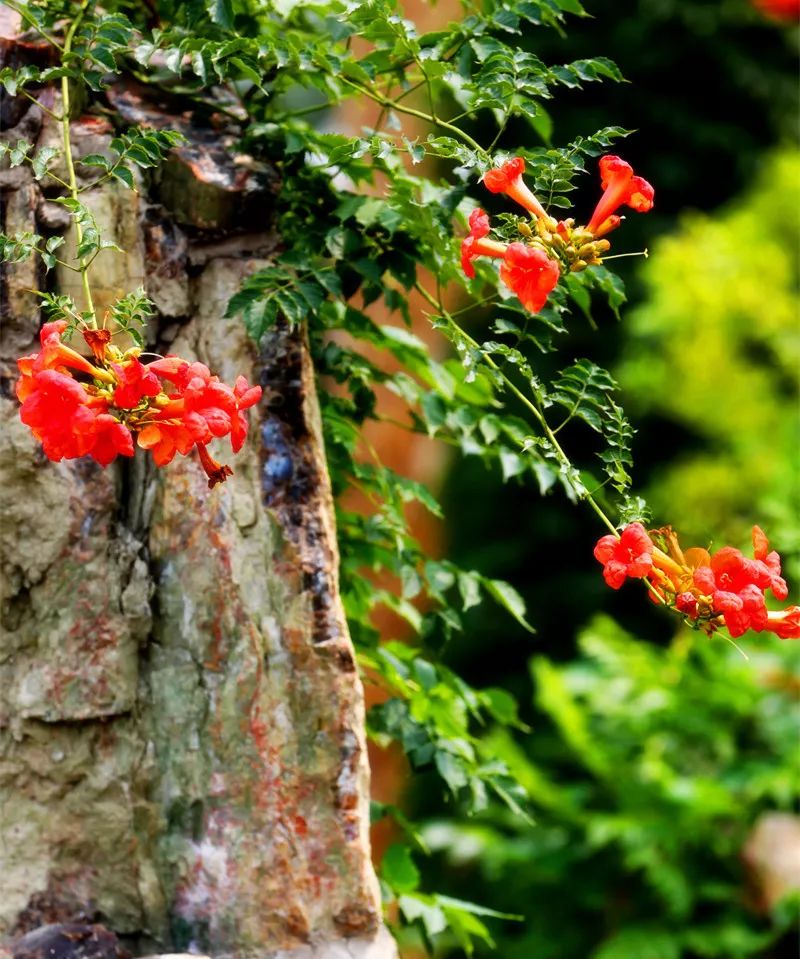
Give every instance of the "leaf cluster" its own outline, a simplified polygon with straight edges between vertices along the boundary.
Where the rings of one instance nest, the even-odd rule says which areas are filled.
[[[185,136],[178,131],[154,129],[150,130],[133,127],[126,132],[112,139],[109,145],[116,157],[112,160],[101,154],[86,154],[78,159],[81,166],[98,168],[102,172],[101,179],[94,182],[92,186],[97,186],[104,179],[112,177],[122,182],[131,190],[136,189],[133,168],[146,169],[159,166],[170,149],[185,142]]]
[[[796,793],[792,693],[798,650],[788,646],[758,652],[750,662],[719,642],[699,644],[685,633],[666,649],[653,647],[604,618],[596,620],[580,638],[581,655],[569,664],[557,664],[541,656],[531,660],[538,733],[522,748],[504,731],[493,736],[493,748],[526,787],[536,816],[536,830],[527,831],[496,804],[470,824],[438,819],[422,829],[422,841],[458,863],[467,888],[482,874],[482,888],[494,890],[493,900],[512,912],[536,900],[524,931],[514,930],[504,946],[510,959],[542,959],[553,955],[547,943],[559,942],[559,955],[614,959],[646,955],[675,959],[688,955],[745,959],[764,952],[793,922],[790,900],[759,913],[754,884],[750,910],[741,907],[748,883],[740,853],[761,814],[791,809]]]
[[[443,933],[449,933],[450,938],[462,948],[467,956],[474,955],[474,942],[480,942],[493,949],[495,945],[489,930],[483,920],[484,916],[504,920],[518,920],[522,917],[484,907],[471,902],[439,894],[427,894],[420,891],[419,886],[421,877],[407,846],[396,843],[386,851],[381,863],[381,880],[385,898],[389,901],[394,901],[406,922],[417,923],[423,934],[426,942],[432,949]]]
[[[567,14],[584,15],[580,0],[490,0],[439,30],[421,34],[395,0],[348,0],[252,5],[242,0],[196,0],[158,4],[158,24],[151,28],[131,5],[111,2],[95,14],[83,6],[68,54],[59,46],[60,26],[78,6],[58,0],[33,0],[22,13],[28,24],[62,51],[58,68],[0,72],[6,90],[34,97],[43,83],[88,87],[95,103],[110,80],[126,69],[150,83],[221,109],[241,123],[241,148],[277,166],[283,182],[278,201],[278,229],[286,248],[275,262],[249,278],[228,306],[258,342],[279,321],[306,325],[321,382],[326,447],[336,494],[356,488],[370,506],[363,510],[339,508],[342,593],[362,663],[390,697],[370,714],[369,729],[378,742],[399,741],[415,770],[435,772],[456,803],[476,814],[498,800],[520,821],[527,819],[526,787],[492,745],[495,735],[523,729],[513,697],[501,689],[473,689],[446,666],[448,645],[466,624],[470,610],[487,597],[528,629],[524,604],[512,585],[428,556],[409,530],[408,505],[417,501],[436,517],[441,511],[430,491],[382,465],[363,437],[364,424],[384,417],[379,397],[387,390],[401,399],[408,428],[486,462],[506,479],[534,483],[543,495],[559,485],[574,500],[607,495],[622,512],[641,508],[629,499],[631,429],[615,397],[615,383],[605,370],[581,359],[559,374],[544,372],[538,360],[568,335],[572,322],[589,322],[598,296],[616,310],[625,298],[620,281],[603,269],[564,278],[544,309],[532,317],[499,282],[495,266],[483,261],[470,282],[460,270],[458,248],[480,175],[496,162],[511,120],[523,118],[535,145],[507,144],[527,161],[531,183],[549,209],[565,208],[588,159],[599,155],[627,131],[613,126],[558,147],[552,120],[544,106],[558,90],[623,77],[605,57],[553,65],[519,49],[521,37],[533,28],[563,29]],[[10,163],[28,163],[67,192],[57,199],[75,219],[79,273],[107,246],[80,193],[110,179],[135,189],[135,169],[157,166],[180,138],[170,131],[133,128],[112,139],[110,153],[79,157],[79,164],[100,174],[80,188],[59,178],[57,156],[20,144],[6,149]],[[500,914],[421,890],[407,858],[398,852],[383,876],[405,919],[420,924],[431,942],[449,934],[469,953],[474,940],[491,941],[480,916]],[[355,137],[320,130],[316,115],[353,98],[372,102],[376,118]],[[605,480],[594,480],[587,462],[570,460],[560,442],[567,423],[598,437]],[[121,298],[112,310],[114,323],[138,342],[152,307],[142,290]],[[409,327],[420,302],[451,352],[441,359]],[[4,240],[4,257],[55,256],[49,240],[26,236]],[[45,308],[75,326],[85,320],[68,298],[44,294]],[[374,617],[389,609],[405,642],[380,643]],[[476,121],[492,120],[495,137],[482,145],[469,133]],[[445,285],[461,297],[452,308],[442,300]]]

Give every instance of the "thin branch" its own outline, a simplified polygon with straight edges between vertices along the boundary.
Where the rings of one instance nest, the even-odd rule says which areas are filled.
[[[18,92],[27,98],[55,121],[59,123],[62,121],[62,116],[58,115],[53,111],[42,103],[37,98],[22,87],[18,87]]]
[[[70,132],[70,94],[68,77],[64,76],[61,80],[62,104],[63,116],[61,124],[62,128],[62,139],[68,175],[68,186],[72,199],[77,202],[79,193],[72,151]],[[82,0],[80,7],[66,34],[62,55],[62,63],[67,60],[71,52],[73,39],[91,0]],[[78,257],[83,288],[88,310],[96,327],[97,319],[88,277],[88,263],[84,257]],[[76,235],[76,249],[80,248],[83,238],[83,230],[77,217],[75,221]]]
[[[51,36],[45,33],[24,5],[20,5],[12,0],[5,0],[6,5],[15,12],[19,14],[34,30],[38,34],[48,43],[63,53],[64,48]]]
[[[543,414],[533,400],[520,390],[492,357],[484,353],[484,360],[500,377],[506,386],[532,413],[553,448],[560,463],[570,471],[575,468],[561,446]],[[456,323],[452,316],[444,308],[440,300],[436,299],[427,289],[417,282],[415,288],[452,326],[474,348],[481,350],[481,345]],[[604,525],[617,537],[617,529],[587,489],[581,494],[576,488],[575,492],[588,503]]]
[[[394,109],[398,112],[413,116],[453,133],[457,137],[462,140],[471,148],[481,155],[486,155],[486,152],[480,144],[458,127],[446,121],[427,113],[400,104],[395,100],[384,96],[347,78],[341,77],[342,81],[354,89],[378,103]]]

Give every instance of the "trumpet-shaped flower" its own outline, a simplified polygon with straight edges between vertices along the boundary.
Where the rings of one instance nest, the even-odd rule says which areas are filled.
[[[540,202],[526,185],[522,178],[525,168],[524,158],[515,157],[497,168],[489,171],[483,176],[483,183],[491,193],[504,193],[538,218],[547,219],[547,214]]]
[[[113,395],[115,405],[122,408],[131,409],[137,406],[143,398],[157,396],[161,391],[161,384],[157,376],[149,370],[136,358],[124,364],[111,363],[111,367],[116,375],[118,383]]]
[[[627,525],[620,535],[609,534],[601,538],[597,543],[594,550],[594,557],[604,565],[603,576],[607,584],[614,589],[619,589],[627,578],[642,578],[648,575],[652,567],[654,545],[642,524],[635,522]]]
[[[113,416],[108,413],[105,401],[90,397],[82,386],[66,373],[45,369],[33,375],[31,388],[20,410],[21,419],[41,443],[45,454],[54,461],[90,455],[104,467],[119,455],[133,456],[133,446],[130,431]]]
[[[245,377],[240,375],[235,382],[233,390],[236,402],[236,413],[232,415],[231,420],[232,425],[230,434],[232,451],[236,454],[240,450],[246,438],[248,427],[248,423],[243,411],[251,407],[261,400],[262,388],[258,385],[251,386]]]
[[[112,333],[106,330],[86,329],[83,337],[93,351],[97,366],[60,341],[66,325],[64,320],[44,325],[40,333],[41,351],[17,360],[21,376],[15,387],[21,403],[20,416],[53,461],[89,455],[105,467],[119,455],[133,456],[135,433],[139,447],[151,451],[157,466],[167,465],[177,452],[185,456],[197,445],[200,461],[213,486],[231,474],[230,468],[213,461],[204,446],[214,437],[229,436],[234,453],[241,449],[249,427],[243,411],[257,403],[262,394],[261,386],[251,386],[243,376],[238,377],[233,387],[225,385],[204,364],[169,355],[145,366],[138,360],[138,350],[120,351],[109,346]],[[86,374],[92,381],[76,380],[72,373]]]
[[[782,638],[800,638],[800,607],[794,606],[781,611],[767,611],[765,592],[771,589],[777,598],[786,598],[786,585],[780,574],[780,558],[776,551],[770,552],[767,538],[759,527],[753,527],[754,559],[746,558],[740,550],[726,545],[711,555],[703,548],[681,549],[676,534],[668,527],[648,534],[640,523],[632,523],[618,536],[604,536],[596,544],[594,555],[604,566],[604,579],[613,588],[618,589],[628,576],[647,576],[652,598],[677,611],[711,634],[724,623],[733,638],[749,630],[770,630]]]
[[[53,369],[44,369],[32,374],[20,412],[20,418],[42,444],[45,454],[53,461],[86,455],[94,445],[96,429],[94,412],[89,408],[87,393],[80,384],[67,374]]]
[[[106,373],[93,365],[85,358],[62,342],[61,335],[67,327],[66,321],[61,320],[44,324],[40,332],[41,349],[39,353],[19,358],[16,362],[21,375],[15,389],[18,399],[23,402],[34,388],[33,379],[35,374],[44,370],[53,370],[69,375],[72,370],[85,373],[95,378],[109,379]]]
[[[796,24],[800,18],[800,0],[752,0],[754,6],[763,14],[769,18],[779,22],[784,22],[788,24]]]
[[[488,215],[480,208],[476,208],[470,215],[469,220],[470,232],[463,240],[461,246],[461,265],[467,277],[471,279],[475,277],[475,271],[471,261],[479,255],[498,257],[503,257],[507,249],[507,244],[485,239],[490,229]]]
[[[654,189],[645,179],[634,175],[632,166],[617,156],[608,155],[601,158],[599,162],[603,193],[586,228],[591,234],[602,236],[619,223],[609,219],[621,205],[626,204],[638,212],[646,212],[652,209],[654,200]]]
[[[543,307],[549,294],[558,283],[559,275],[558,264],[542,250],[519,242],[509,244],[505,252],[503,262],[500,267],[500,275],[504,282],[518,297],[525,308],[535,313]]]
[[[794,605],[780,611],[768,611],[766,629],[775,633],[782,639],[796,639],[800,638],[800,606]]]
[[[119,455],[130,457],[134,455],[134,449],[132,436],[128,428],[108,413],[99,413],[95,419],[95,441],[90,452],[93,459],[104,467],[108,465]]]
[[[137,444],[140,448],[150,451],[157,466],[164,466],[171,462],[177,452],[186,456],[195,444],[195,439],[181,419],[162,418],[156,421],[149,422],[138,431]]]
[[[780,600],[786,599],[788,595],[788,588],[786,582],[781,576],[781,563],[779,554],[775,551],[769,551],[769,542],[761,527],[754,526],[752,532],[754,552],[754,559],[763,563],[767,568],[770,579],[770,587],[775,597]]]

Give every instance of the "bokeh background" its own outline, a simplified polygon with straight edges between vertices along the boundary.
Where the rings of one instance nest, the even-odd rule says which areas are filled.
[[[422,835],[432,851],[422,870],[428,887],[525,918],[491,925],[500,959],[726,959],[797,956],[797,898],[786,892],[800,881],[800,821],[796,816],[800,762],[800,648],[768,634],[744,636],[741,649],[681,627],[649,603],[642,589],[607,590],[590,551],[600,531],[589,511],[578,510],[557,494],[544,499],[528,484],[507,483],[477,460],[454,460],[442,481],[447,523],[439,547],[459,565],[510,581],[524,594],[537,632],[533,638],[487,605],[471,611],[466,632],[446,650],[446,660],[472,684],[503,686],[517,695],[528,734],[496,736],[496,748],[532,794],[534,824],[526,824],[498,806],[471,818],[442,798],[437,782],[416,775],[403,804],[425,823]],[[618,150],[656,187],[656,207],[647,217],[630,216],[613,252],[649,249],[649,257],[616,260],[630,297],[621,322],[600,315],[600,333],[578,327],[566,352],[546,358],[556,369],[585,354],[614,372],[623,388],[623,403],[637,429],[634,479],[654,510],[654,525],[673,524],[685,545],[748,547],[752,524],[764,526],[795,588],[800,581],[798,368],[799,364],[800,160],[797,150],[797,27],[793,17],[772,16],[745,0],[587,0],[591,18],[573,20],[567,37],[537,30],[529,48],[548,63],[600,55],[615,59],[630,82],[562,94],[551,104],[557,144],[613,123],[636,131]],[[531,138],[528,128],[510,129],[500,146],[508,151]],[[575,205],[590,210],[598,186],[588,179]],[[440,955],[464,955],[444,944]]]

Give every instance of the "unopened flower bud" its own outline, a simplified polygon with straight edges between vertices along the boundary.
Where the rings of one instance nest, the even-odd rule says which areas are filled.
[[[601,239],[594,244],[597,251],[600,254],[609,250],[611,247],[610,241],[605,239]]]
[[[532,236],[532,231],[530,226],[524,222],[519,222],[518,227],[518,232],[522,235],[528,237]]]
[[[581,259],[577,259],[571,264],[570,269],[571,272],[580,272],[587,268],[587,262]]]
[[[578,248],[577,253],[579,257],[587,260],[595,255],[595,247],[593,243],[586,243]]]
[[[692,592],[684,592],[677,595],[675,602],[676,608],[681,612],[692,618],[696,618],[698,614],[698,605],[697,598]]]

